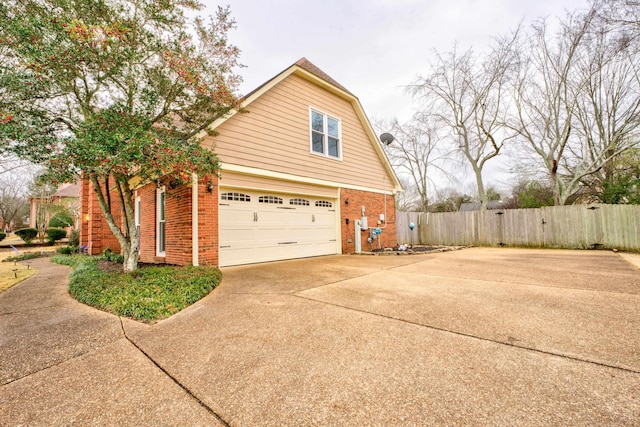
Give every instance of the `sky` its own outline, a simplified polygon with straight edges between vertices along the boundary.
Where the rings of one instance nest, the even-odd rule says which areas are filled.
[[[493,38],[507,34],[521,23],[528,24],[541,17],[553,18],[588,5],[588,0],[310,0],[227,0],[220,3],[209,0],[203,0],[207,6],[205,14],[213,14],[218,5],[228,5],[238,27],[229,34],[230,41],[241,49],[240,62],[247,67],[238,70],[244,81],[240,88],[241,94],[246,94],[290,66],[304,56],[358,97],[370,121],[397,117],[402,122],[409,120],[419,106],[403,88],[428,72],[428,63],[435,49],[441,52],[451,51],[457,42],[460,49],[481,51],[489,46]]]
[[[207,6],[206,13],[212,15],[217,5],[229,5],[238,27],[230,33],[230,41],[241,49],[240,62],[246,66],[238,71],[244,80],[240,92],[247,93],[285,69],[304,56],[357,96],[369,118],[398,118],[402,121],[409,119],[417,106],[403,88],[427,72],[429,59],[435,49],[441,52],[451,51],[456,41],[462,49],[471,47],[479,51],[486,48],[494,37],[506,34],[521,22],[528,23],[537,18],[561,16],[565,11],[587,7],[587,0],[309,0],[227,0],[220,3],[209,0],[203,0]]]

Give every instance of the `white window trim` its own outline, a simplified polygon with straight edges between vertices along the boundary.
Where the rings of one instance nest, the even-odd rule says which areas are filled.
[[[157,188],[156,193],[156,256],[161,257],[166,256],[166,189],[163,185],[162,187]],[[164,251],[160,251],[160,222],[164,222]],[[160,219],[161,215],[160,214],[161,210],[160,198],[161,194],[164,194],[164,210],[164,220],[162,221]]]
[[[342,127],[342,123],[340,119],[330,114],[324,112],[320,109],[309,106],[309,149],[311,154],[330,159],[341,161],[343,160],[343,148]],[[323,153],[318,153],[313,150],[313,140],[312,117],[313,112],[323,115],[323,126],[324,130],[323,145]],[[330,118],[338,122],[338,144],[339,144],[337,157],[329,155],[328,151],[328,127],[327,118]]]
[[[134,202],[134,211],[135,225],[136,231],[138,234],[138,253],[140,253],[141,249],[141,235],[140,237],[141,223],[140,219],[141,213],[141,198],[140,196],[136,196]]]

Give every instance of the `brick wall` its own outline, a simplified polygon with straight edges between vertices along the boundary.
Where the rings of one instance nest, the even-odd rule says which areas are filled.
[[[107,247],[116,253],[120,253],[120,246],[116,238],[112,233],[100,208],[97,197],[92,184],[88,179],[82,179],[80,191],[80,205],[81,209],[80,214],[80,245],[87,247],[90,255],[94,255],[101,254]],[[115,191],[111,191],[112,209],[112,214],[116,224],[122,225],[122,217],[119,199]]]
[[[199,265],[207,265],[218,266],[219,262],[218,205],[218,197],[219,189],[217,176],[211,182],[211,190],[209,190],[209,184],[208,180],[201,180],[199,184],[198,200],[199,256]]]
[[[148,184],[136,190],[135,196],[140,197],[140,261],[147,263],[160,263],[164,262],[164,258],[156,258],[156,184]]]
[[[157,257],[156,252],[156,215],[157,185],[153,182],[136,190],[134,196],[140,198],[140,261],[147,263],[163,263],[181,265],[192,264],[192,192],[191,185],[174,186],[167,182],[161,182],[166,191],[166,248],[164,257]],[[208,180],[200,180],[198,190],[199,234],[199,265],[218,265],[218,187],[216,178],[210,192]],[[100,254],[107,246],[116,252],[120,252],[120,247],[110,230],[100,209],[91,183],[87,180],[83,180],[81,186],[81,244],[91,248],[91,254]],[[113,214],[122,222],[119,203],[113,206],[119,210]]]
[[[382,194],[342,188],[340,197],[341,209],[341,232],[343,253],[350,253],[355,251],[355,229],[354,220],[360,219],[363,205],[365,208],[365,215],[368,219],[368,227],[384,227],[380,236],[380,242],[382,247],[393,247],[397,245],[395,205],[395,201],[394,196],[386,195],[386,217],[384,222],[378,225],[379,215],[385,213],[385,196]],[[368,251],[371,247],[367,240],[369,236],[369,231],[360,231],[363,251]],[[374,249],[379,248],[377,239],[373,244]],[[346,219],[349,219],[349,224],[346,223]]]

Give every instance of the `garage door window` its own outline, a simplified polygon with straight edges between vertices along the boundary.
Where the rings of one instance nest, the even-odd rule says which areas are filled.
[[[243,193],[232,192],[228,192],[226,193],[222,193],[221,196],[221,200],[234,201],[250,202],[251,200],[251,196]]]
[[[259,196],[259,200],[258,201],[259,203],[274,204],[283,204],[283,199],[279,197],[273,196]]]
[[[326,207],[331,208],[332,206],[332,202],[321,200],[320,201],[316,201],[315,204],[316,207]]]
[[[294,199],[290,199],[290,205],[301,206],[309,206],[310,204],[309,200],[296,198]]]

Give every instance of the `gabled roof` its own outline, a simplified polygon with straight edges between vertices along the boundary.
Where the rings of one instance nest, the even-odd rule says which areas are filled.
[[[352,94],[347,89],[332,78],[327,74],[325,73],[319,68],[303,57],[294,64],[302,68],[320,78],[330,83],[346,92]]]
[[[79,184],[71,184],[67,183],[60,186],[57,192],[52,197],[80,197],[80,188]]]
[[[351,103],[366,132],[373,147],[385,168],[393,180],[394,191],[402,191],[402,187],[398,178],[380,144],[373,128],[362,107],[358,98],[344,87],[319,68],[303,57],[277,75],[272,78],[249,93],[242,99],[241,104],[242,108],[248,107],[252,102],[268,91],[290,75],[295,74],[327,90]],[[226,116],[215,120],[209,127],[209,129],[215,129],[238,112],[238,110],[233,110]],[[203,130],[196,137],[201,138],[206,136],[207,132]]]

